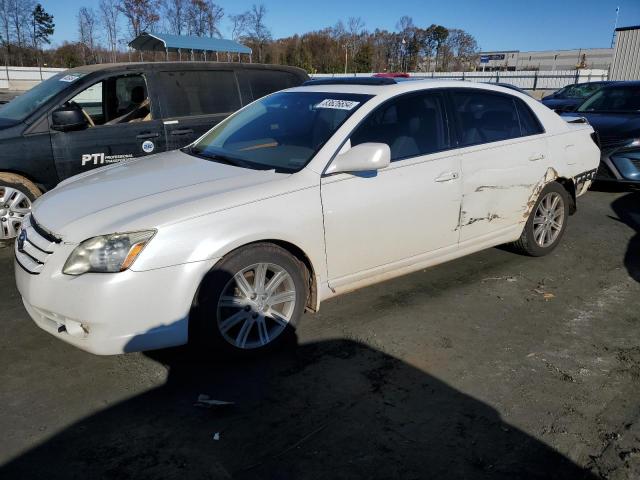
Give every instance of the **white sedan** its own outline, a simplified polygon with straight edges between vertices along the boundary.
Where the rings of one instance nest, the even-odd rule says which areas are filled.
[[[306,310],[317,311],[321,302],[336,295],[505,243],[531,256],[546,255],[557,246],[576,207],[576,198],[587,191],[601,158],[589,125],[576,119],[568,122],[528,96],[501,87],[454,81],[402,81],[379,79],[319,80],[265,97],[240,110],[185,149],[132,160],[73,177],[38,199],[24,222],[15,245],[15,277],[26,308],[38,326],[65,341],[95,354],[110,354],[180,345],[191,339],[214,348],[243,354],[269,348],[286,338]]]

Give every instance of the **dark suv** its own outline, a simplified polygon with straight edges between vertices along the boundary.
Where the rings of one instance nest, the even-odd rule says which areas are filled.
[[[91,65],[67,70],[45,81],[0,108],[0,240],[15,237],[21,220],[28,212],[35,198],[68,177],[108,164],[186,146],[239,108],[269,93],[301,84],[309,78],[303,70],[291,67],[251,64],[200,62],[159,62]]]

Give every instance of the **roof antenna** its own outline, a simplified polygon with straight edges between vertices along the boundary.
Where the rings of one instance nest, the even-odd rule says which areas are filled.
[[[616,9],[616,14],[613,32],[612,37],[611,48],[615,48],[616,32],[618,21],[620,7],[618,6]]]

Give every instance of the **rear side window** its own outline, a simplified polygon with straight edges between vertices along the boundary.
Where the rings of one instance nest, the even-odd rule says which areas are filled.
[[[250,83],[254,100],[260,98],[276,91],[285,89],[301,85],[302,82],[300,78],[291,73],[282,71],[272,70],[257,70],[247,69],[245,72]]]
[[[240,108],[241,104],[235,75],[233,71],[210,70],[210,71],[158,72],[162,90],[163,113],[165,117],[179,117],[201,115],[231,113]]]
[[[529,107],[525,103],[518,99],[514,99],[516,106],[521,129],[521,135],[524,136],[534,135],[544,133],[544,129],[538,119]]]
[[[461,132],[459,140],[461,146],[465,146],[500,141],[520,137],[521,131],[515,103],[510,96],[495,94],[474,90],[453,92],[453,102]]]
[[[351,146],[367,142],[386,143],[391,149],[391,161],[437,152],[450,148],[449,132],[447,126],[443,97],[438,93],[422,93],[405,95],[385,103],[372,112],[354,132],[351,137]]]

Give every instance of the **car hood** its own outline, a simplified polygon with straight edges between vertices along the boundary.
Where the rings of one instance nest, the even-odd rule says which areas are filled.
[[[549,108],[554,109],[566,109],[567,107],[574,108],[578,106],[582,103],[583,99],[567,98],[542,98],[542,103]]]
[[[619,114],[605,113],[572,112],[566,115],[585,117],[599,135],[601,139],[606,138],[634,138],[640,136],[640,113]]]
[[[156,228],[190,218],[254,201],[262,197],[286,192],[291,174],[276,173],[272,170],[253,170],[209,161],[176,151],[146,157],[103,168],[72,177],[38,199],[33,206],[33,216],[39,224],[60,237],[65,241],[76,242],[92,236],[120,231]]]

